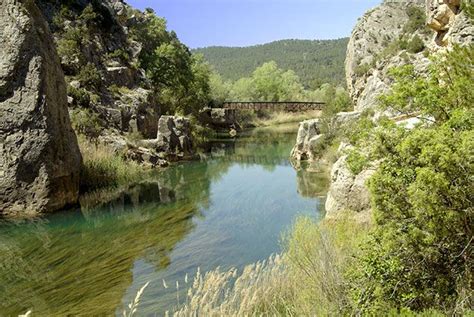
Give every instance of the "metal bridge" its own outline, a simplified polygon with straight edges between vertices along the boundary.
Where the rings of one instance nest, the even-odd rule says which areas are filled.
[[[313,110],[321,110],[325,104],[324,102],[293,102],[289,101],[287,102],[254,102],[248,101],[244,102],[237,101],[233,102],[225,102],[218,105],[213,106],[213,108],[220,108],[236,110],[276,110],[292,112],[299,112]]]

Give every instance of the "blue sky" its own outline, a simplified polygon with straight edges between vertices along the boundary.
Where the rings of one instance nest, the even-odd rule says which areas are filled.
[[[182,42],[193,48],[215,45],[230,46],[245,46],[265,43],[282,39],[331,39],[349,36],[357,20],[364,12],[378,4],[382,0],[156,0],[152,1],[142,0],[128,0],[127,2],[135,8],[142,9],[149,7],[153,8],[158,15],[167,19],[169,29],[176,31]]]

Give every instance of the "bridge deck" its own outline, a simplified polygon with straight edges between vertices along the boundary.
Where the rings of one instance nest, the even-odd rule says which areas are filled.
[[[220,108],[236,110],[274,110],[297,111],[321,110],[325,103],[323,102],[294,102],[290,101],[286,102],[252,102],[248,101],[244,102],[236,101],[231,102],[225,102],[219,105],[216,105],[216,108]]]

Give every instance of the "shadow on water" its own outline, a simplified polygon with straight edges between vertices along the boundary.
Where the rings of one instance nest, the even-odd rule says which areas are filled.
[[[158,173],[148,180],[119,189],[105,191],[81,198],[81,210],[58,213],[43,219],[19,223],[5,222],[0,224],[0,315],[18,315],[32,308],[35,315],[102,315],[119,314],[126,303],[130,302],[139,288],[149,280],[151,284],[143,296],[141,311],[147,314],[156,312],[160,314],[177,304],[175,282],[180,280],[182,297],[187,286],[183,278],[188,274],[190,284],[198,266],[204,271],[220,266],[224,268],[243,265],[262,259],[279,250],[279,239],[282,232],[287,229],[297,215],[302,214],[318,217],[323,205],[327,182],[321,173],[308,173],[303,170],[295,171],[288,162],[288,156],[295,138],[295,126],[288,128],[258,130],[247,133],[237,139],[215,140],[206,150],[206,160],[180,164]],[[163,280],[167,281],[168,289],[163,286]]]

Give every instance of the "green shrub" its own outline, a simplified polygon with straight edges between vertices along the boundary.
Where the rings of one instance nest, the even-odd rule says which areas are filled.
[[[98,89],[100,86],[102,81],[101,76],[98,70],[94,64],[92,63],[86,63],[88,64],[81,68],[77,78],[81,84],[83,86],[90,89]]]
[[[422,39],[417,35],[415,35],[407,45],[407,50],[411,53],[417,53],[421,52],[425,49],[425,45]]]
[[[91,98],[89,92],[86,90],[82,88],[76,88],[69,85],[68,84],[67,90],[68,96],[72,97],[74,102],[74,105],[80,107],[84,108],[88,108],[89,107],[91,102]]]
[[[375,315],[394,309],[398,311],[407,308],[415,312],[421,312],[432,309],[451,315],[462,315],[472,309],[474,303],[472,298],[473,264],[472,244],[474,213],[474,198],[472,194],[474,167],[473,107],[474,101],[474,80],[472,70],[474,63],[473,46],[461,48],[457,47],[447,55],[434,60],[428,73],[423,76],[416,74],[410,65],[391,72],[397,79],[390,92],[381,99],[384,106],[399,109],[404,113],[417,112],[429,118],[430,125],[419,126],[410,131],[393,124],[379,127],[373,131],[373,154],[382,159],[381,166],[369,182],[376,226],[368,242],[355,274],[353,293],[359,310],[356,314]],[[445,71],[449,69],[449,80],[439,80],[440,75],[448,76]]]
[[[79,108],[73,110],[71,114],[71,121],[73,129],[78,133],[83,135],[87,137],[91,140],[96,140],[100,135],[103,129],[102,127],[102,123],[97,114],[93,112],[89,109],[83,109]]]
[[[346,162],[347,166],[353,175],[357,175],[365,169],[369,164],[369,159],[365,155],[360,152],[356,150],[353,150],[348,153],[347,160]]]
[[[106,55],[106,59],[117,59],[126,64],[130,62],[130,55],[128,51],[122,48],[118,49],[116,49],[116,50]]]
[[[57,50],[58,54],[62,61],[64,61],[68,63],[72,63],[79,60],[79,65],[84,60],[84,56],[82,55],[81,48],[82,38],[83,36],[81,30],[77,28],[72,27],[67,29],[67,31],[58,39],[57,44]]]
[[[358,65],[355,69],[355,74],[359,77],[367,74],[370,69],[371,69],[371,65],[367,63],[365,63]]]
[[[471,20],[474,19],[474,3],[471,1],[462,1],[461,4],[462,11],[466,13],[466,14]]]
[[[409,5],[406,10],[407,15],[409,16],[409,20],[403,29],[403,33],[408,34],[412,34],[418,30],[422,30],[425,28],[426,22],[426,15],[423,9],[422,8],[415,5]]]

